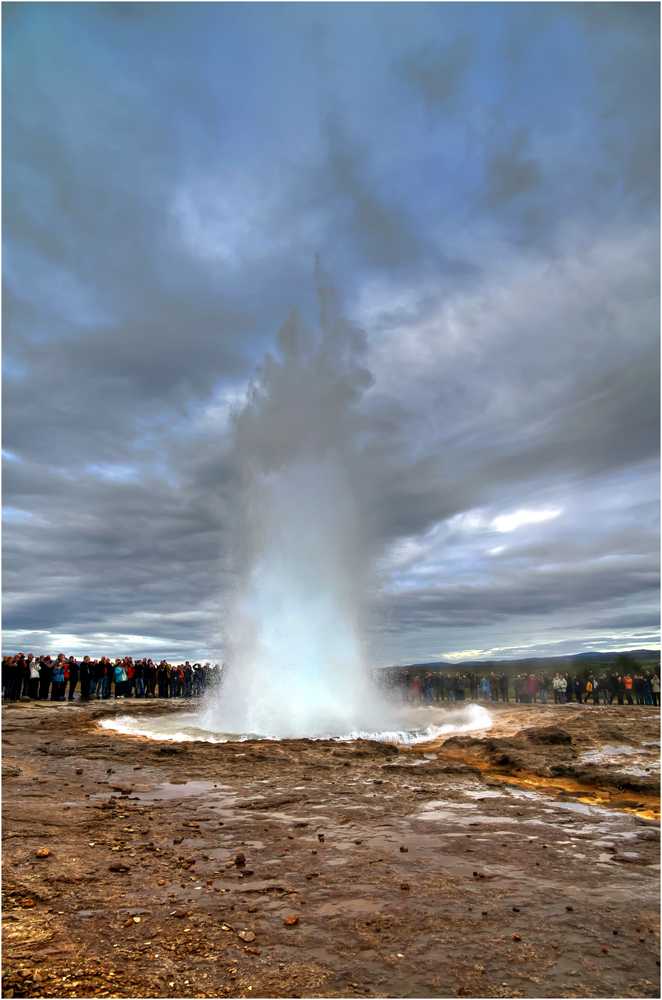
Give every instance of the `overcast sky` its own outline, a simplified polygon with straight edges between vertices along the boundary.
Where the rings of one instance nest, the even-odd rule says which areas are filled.
[[[652,646],[658,641],[659,400],[658,295],[659,6],[655,3],[184,3],[3,3],[4,240],[4,650],[215,659],[231,518],[231,415],[292,308],[315,329],[314,265],[316,252],[335,284],[344,314],[366,333],[373,384],[359,404],[374,429],[363,455],[367,506],[383,581],[367,639],[372,663],[383,664],[478,656],[505,657]]]

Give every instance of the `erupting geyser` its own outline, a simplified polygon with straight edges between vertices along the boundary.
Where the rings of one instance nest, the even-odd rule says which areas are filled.
[[[364,364],[365,336],[338,315],[334,291],[318,262],[315,273],[321,320],[321,341],[317,342],[306,332],[297,314],[292,314],[279,332],[280,362],[267,355],[244,409],[235,417],[235,453],[241,471],[242,501],[234,532],[237,543],[232,556],[239,583],[227,613],[228,670],[217,701],[207,709],[206,724],[226,731],[278,736],[338,735],[381,728],[386,720],[379,693],[371,686],[362,651],[361,630],[365,591],[370,579],[370,558],[363,543],[358,489],[362,467],[356,441],[362,422],[355,406],[372,379]]]
[[[317,262],[315,276],[320,308],[321,339],[312,338],[294,312],[279,332],[280,361],[267,354],[243,408],[235,414],[232,459],[238,484],[229,558],[236,585],[225,603],[223,618],[226,668],[221,686],[200,711],[148,719],[121,718],[104,721],[103,726],[157,738],[219,740],[256,737],[369,737],[405,743],[423,741],[441,734],[490,726],[489,712],[475,704],[428,713],[387,701],[370,679],[361,640],[368,594],[376,582],[373,570],[378,553],[366,520],[370,503],[365,462],[359,443],[370,430],[358,404],[373,380],[365,365],[366,336],[338,314],[335,294],[328,278]]]

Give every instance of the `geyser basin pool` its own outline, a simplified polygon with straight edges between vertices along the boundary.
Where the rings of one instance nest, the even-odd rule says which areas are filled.
[[[214,714],[205,711],[176,713],[145,717],[126,715],[105,719],[100,722],[100,726],[128,735],[141,736],[156,740],[168,740],[178,742],[202,742],[219,743],[260,739],[301,738],[351,740],[363,738],[406,745],[422,743],[445,735],[484,730],[492,725],[491,713],[482,706],[471,703],[449,708],[430,706],[391,706],[383,729],[360,729],[344,732],[330,728],[300,732],[261,732],[239,733],[219,730],[213,727]]]

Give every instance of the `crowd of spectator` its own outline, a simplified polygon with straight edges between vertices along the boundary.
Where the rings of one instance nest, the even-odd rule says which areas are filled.
[[[17,701],[25,696],[33,700],[73,701],[80,683],[80,700],[85,701],[114,698],[198,698],[222,680],[223,668],[218,665],[195,663],[172,664],[164,660],[156,664],[149,658],[135,660],[131,657],[91,659],[88,655],[79,662],[76,657],[59,654],[54,658],[47,654],[36,657],[32,654],[20,653],[14,656],[4,656],[2,660],[2,692],[4,701]]]
[[[382,686],[399,695],[404,701],[417,702],[463,701],[467,699],[474,701],[510,701],[511,686],[515,702],[525,704],[547,704],[548,692],[551,686],[555,704],[563,704],[575,701],[584,705],[591,699],[596,706],[602,697],[603,704],[619,703],[660,706],[660,680],[658,674],[647,670],[640,673],[621,673],[614,671],[597,676],[592,673],[586,681],[579,675],[557,673],[551,680],[544,672],[517,674],[512,680],[503,672],[481,676],[474,672],[462,673],[421,672],[404,669],[384,671],[381,680]]]

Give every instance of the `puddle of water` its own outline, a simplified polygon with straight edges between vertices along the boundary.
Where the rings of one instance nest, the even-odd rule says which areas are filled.
[[[500,798],[504,797],[503,793],[499,791],[482,790],[478,791],[468,790],[464,790],[464,794],[469,797],[479,801],[483,799],[492,798]]]
[[[215,786],[213,782],[207,781],[190,781],[182,783],[167,782],[150,791],[138,792],[131,797],[140,801],[158,801],[199,796],[211,791],[215,793],[225,791]],[[107,798],[108,792],[92,794],[91,799]]]

